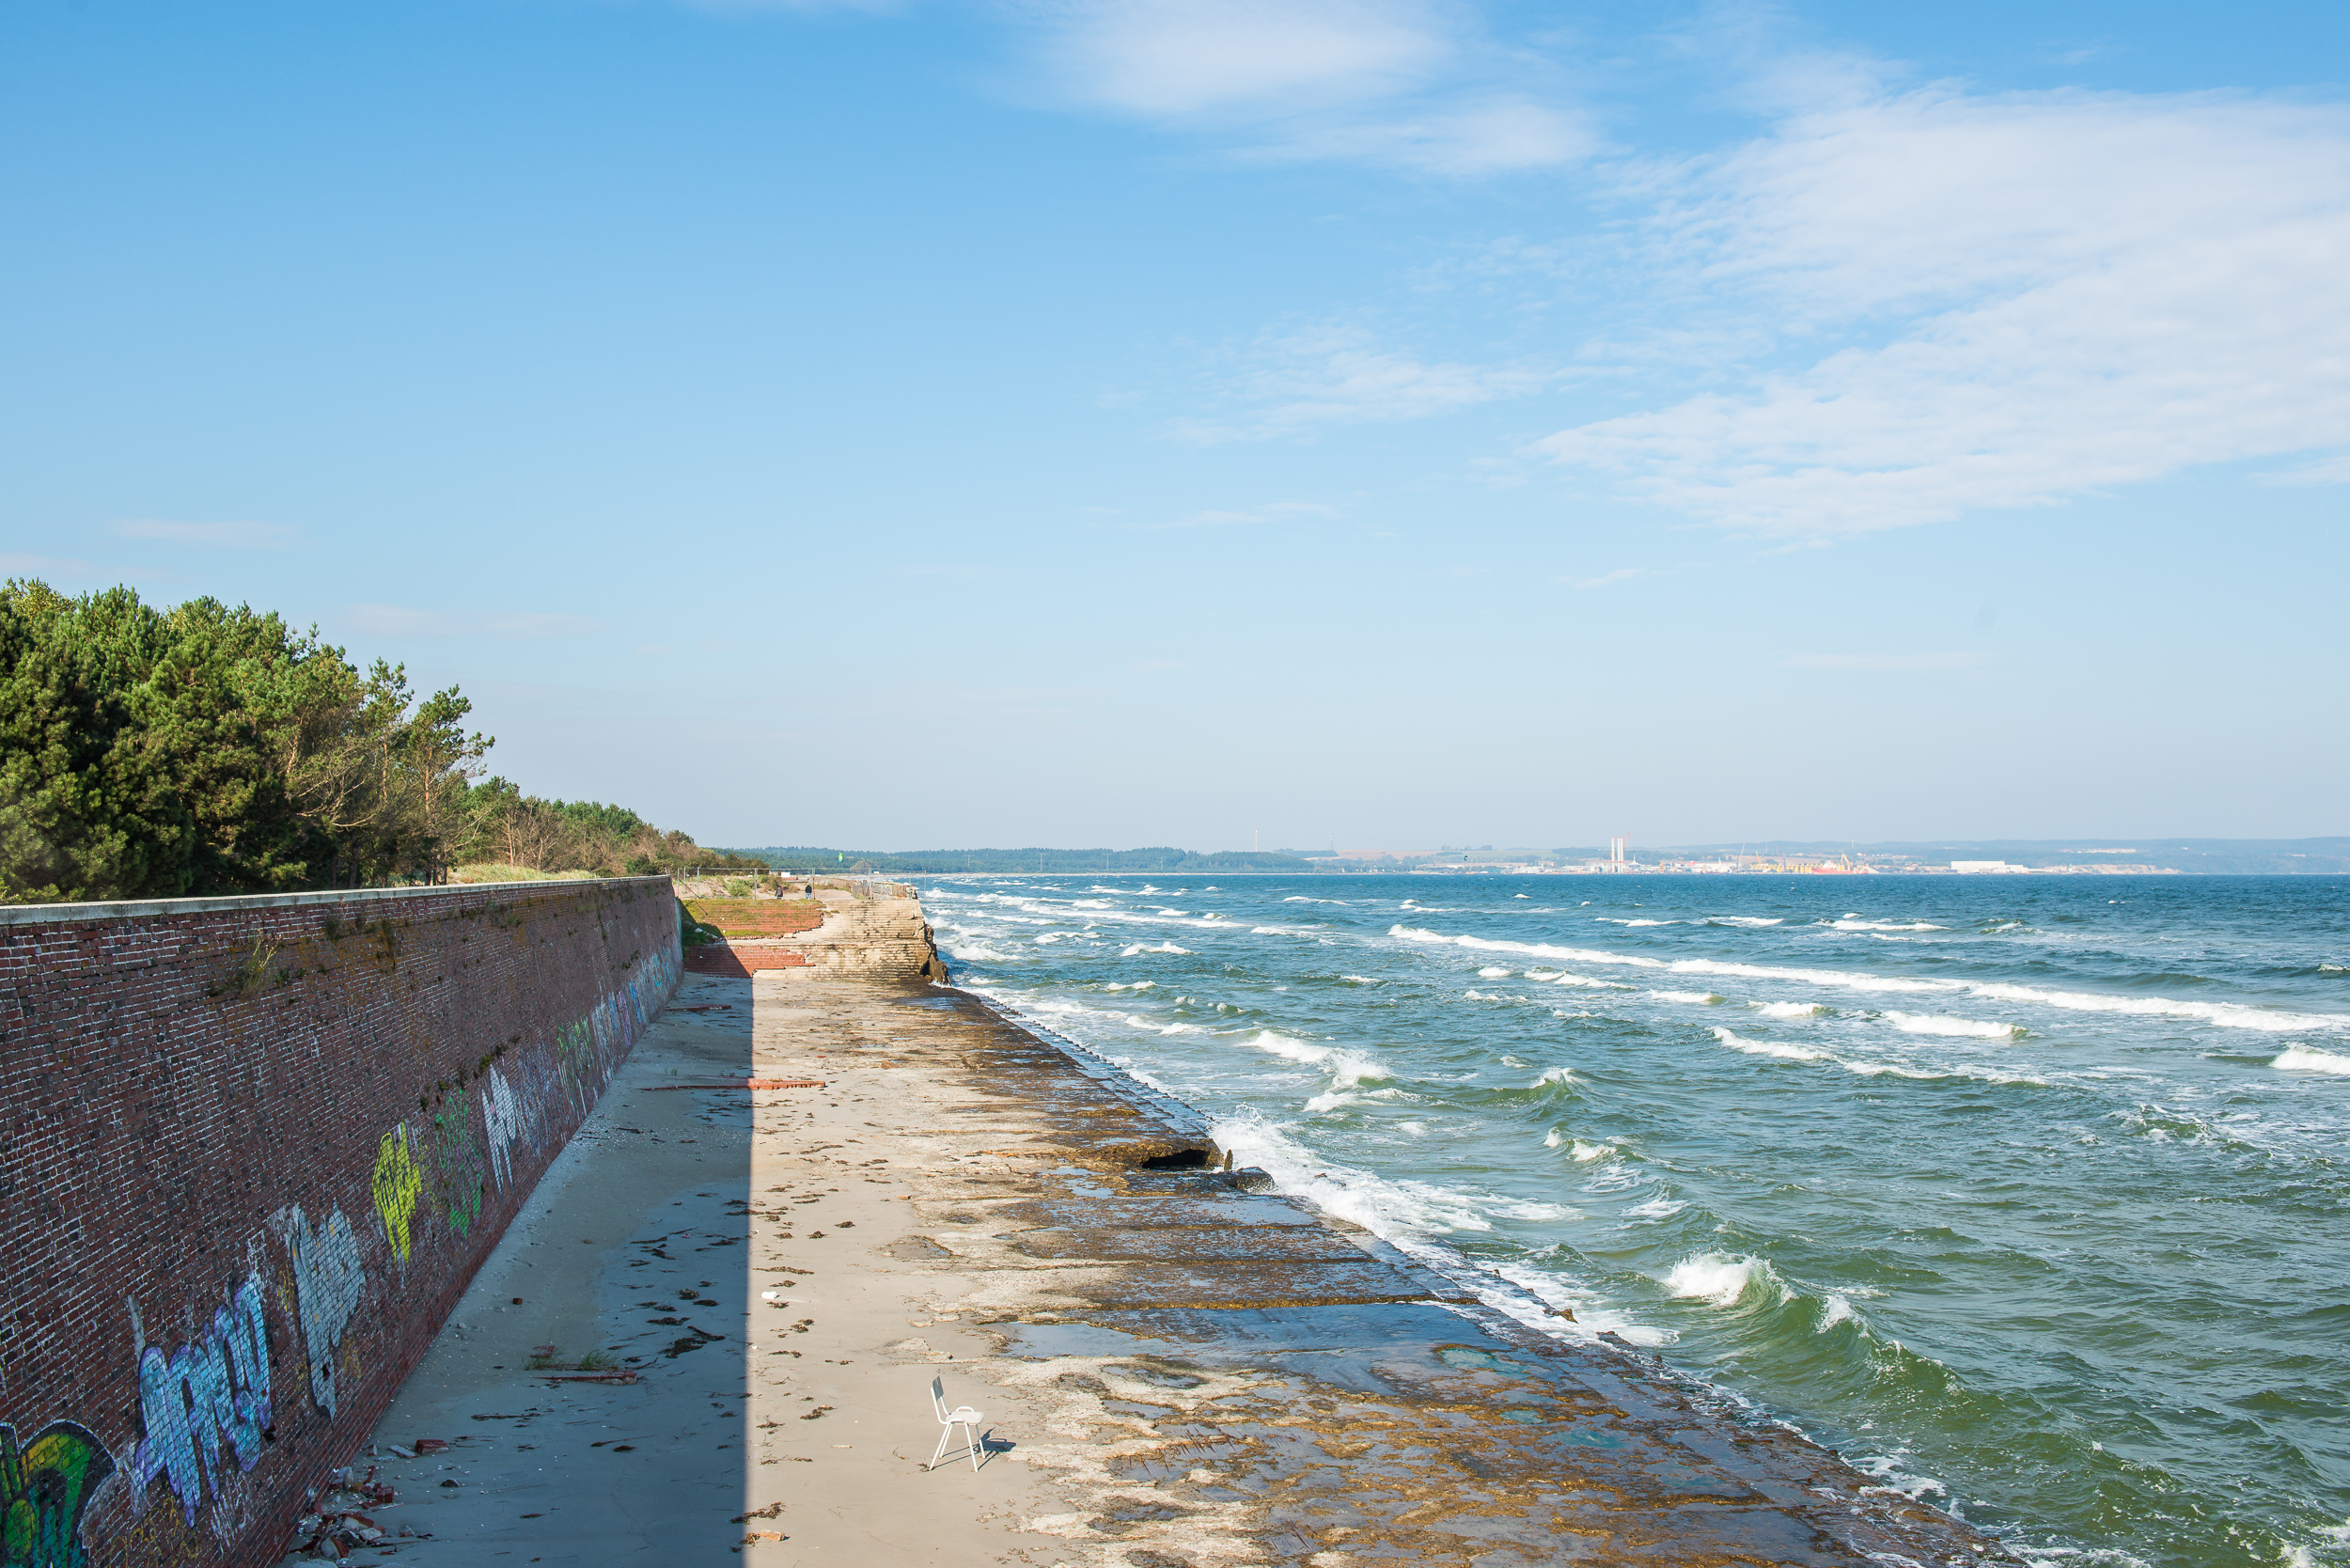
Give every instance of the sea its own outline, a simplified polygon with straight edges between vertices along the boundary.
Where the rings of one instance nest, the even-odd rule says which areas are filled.
[[[1886,1485],[1962,1516],[2047,1568],[2350,1562],[2350,878],[1632,874],[1567,876],[917,877],[956,979],[1200,1108],[1239,1159],[1471,1283],[1494,1304],[1551,1333],[1618,1335],[1841,1452]]]

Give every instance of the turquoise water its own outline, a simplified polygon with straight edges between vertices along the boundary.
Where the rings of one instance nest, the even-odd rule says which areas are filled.
[[[1566,1305],[1585,1333],[1608,1327],[1791,1421],[1899,1488],[1957,1513],[2047,1564],[2350,1563],[2350,883],[2333,878],[1641,877],[925,878],[922,893],[960,979],[1132,1068],[1209,1113],[1240,1156],[1402,1244],[1469,1261],[1496,1299],[1531,1319]]]

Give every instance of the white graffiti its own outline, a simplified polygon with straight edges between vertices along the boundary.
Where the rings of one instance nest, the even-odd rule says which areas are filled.
[[[487,1087],[481,1094],[485,1131],[493,1169],[502,1188],[511,1184],[512,1177],[511,1148],[525,1137],[535,1116],[528,1113],[498,1069],[492,1068],[486,1075]]]
[[[293,1261],[302,1331],[309,1366],[311,1392],[315,1403],[331,1417],[337,1405],[336,1353],[367,1282],[355,1231],[338,1206],[331,1212],[322,1225],[313,1229],[299,1207],[289,1210],[286,1232]]]

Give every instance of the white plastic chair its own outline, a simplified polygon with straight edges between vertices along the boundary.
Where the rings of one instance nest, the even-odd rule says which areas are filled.
[[[934,1469],[944,1453],[953,1428],[960,1424],[965,1431],[974,1471],[979,1470],[981,1447],[977,1427],[985,1419],[983,1414],[966,1405],[960,1405],[949,1410],[945,1401],[943,1380],[934,1376],[931,1388],[935,1414],[942,1426],[941,1437],[928,1468]]]

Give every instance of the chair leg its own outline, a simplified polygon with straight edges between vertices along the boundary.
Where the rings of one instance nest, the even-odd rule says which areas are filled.
[[[931,1462],[925,1468],[933,1470],[945,1451],[948,1440],[954,1427],[950,1422],[942,1426],[942,1434]]]
[[[976,1474],[980,1466],[980,1442],[976,1429],[965,1422],[965,1430],[970,1442],[970,1448],[972,1466]]]

